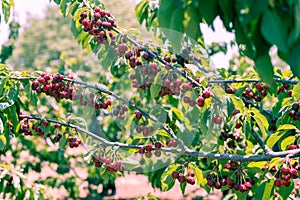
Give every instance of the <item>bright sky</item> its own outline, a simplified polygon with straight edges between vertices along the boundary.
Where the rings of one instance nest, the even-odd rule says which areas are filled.
[[[44,13],[45,8],[50,5],[49,0],[14,0],[15,2],[15,10],[17,14],[16,16],[18,21],[22,24],[20,25],[25,25],[26,23],[26,15],[27,17],[30,13],[31,16],[39,17],[42,17]],[[1,23],[0,30],[0,45],[7,41],[8,35],[8,26],[3,23]]]
[[[17,18],[21,25],[26,25],[26,19],[28,15],[39,17],[43,17],[44,11],[50,4],[49,0],[15,0],[15,9],[17,14]],[[226,32],[222,25],[220,18],[214,21],[215,32],[206,25],[202,24],[201,27],[202,32],[204,32],[204,40],[205,44],[209,45],[213,42],[224,42],[228,43],[234,39],[234,34]],[[216,54],[212,57],[212,61],[217,68],[221,68],[222,67],[227,68],[229,65],[229,60],[234,52],[237,52],[237,49],[230,49],[229,47],[227,54],[225,55],[221,52]],[[7,41],[8,35],[8,29],[6,25],[1,24],[0,29],[0,45]]]

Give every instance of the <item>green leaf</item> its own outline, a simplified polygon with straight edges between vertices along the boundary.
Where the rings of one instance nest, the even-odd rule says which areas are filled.
[[[204,181],[205,181],[204,177],[203,176],[202,170],[201,170],[197,167],[195,163],[191,162],[190,164],[189,162],[189,168],[194,171],[196,180],[197,180],[197,184],[199,185]]]
[[[66,135],[62,135],[61,139],[59,141],[59,148],[61,149],[65,149],[66,147],[67,142],[67,138]]]
[[[179,165],[177,164],[172,164],[168,166],[164,172],[161,177],[161,182],[163,191],[167,191],[171,189],[173,186],[175,182],[175,181],[172,177],[172,173],[175,171],[177,171]]]
[[[291,195],[294,188],[294,181],[291,181],[291,185],[288,187],[283,187],[285,186],[280,187],[277,191],[283,199],[289,199],[288,197]]]
[[[126,170],[131,170],[139,166],[141,164],[136,160],[134,160],[130,158],[125,158],[121,161],[124,166]]]
[[[183,120],[184,119],[184,115],[178,108],[174,107],[171,108],[171,109],[174,114],[176,115],[179,120]]]
[[[186,186],[187,186],[187,183],[185,182],[180,184],[180,188],[182,193],[182,195],[184,195]]]
[[[161,88],[161,85],[157,84],[151,84],[150,90],[151,96],[153,99],[157,97]]]
[[[252,111],[254,115],[252,116],[256,122],[261,132],[262,132],[263,138],[267,138],[267,134],[268,136],[266,129],[268,129],[269,125],[268,121],[265,116],[264,116],[261,114],[255,109],[251,109],[251,111]]]
[[[242,113],[244,113],[244,105],[243,100],[238,97],[234,95],[230,95],[230,97],[235,107],[236,108]]]
[[[66,16],[68,5],[69,0],[61,0],[60,5],[60,9],[64,17],[66,17]]]
[[[274,180],[268,180],[268,181],[261,184],[255,191],[254,199],[257,200],[270,200],[273,195]]]
[[[283,136],[285,132],[276,132],[276,133],[270,136],[267,141],[266,144],[269,148],[271,148],[275,145],[277,141],[279,141],[282,136]]]
[[[282,158],[273,158],[270,162],[269,167],[269,171],[272,167],[276,166],[280,166],[284,161],[284,159]]]
[[[269,163],[265,161],[261,161],[259,162],[251,162],[246,166],[249,168],[260,168],[260,169]]]
[[[293,73],[293,75],[297,76],[300,80],[300,56],[299,58],[300,50],[300,44],[299,42],[295,42],[297,43],[292,47],[290,49],[287,55],[284,59],[290,66]]]
[[[199,12],[198,14],[198,9],[194,7],[190,6],[188,6],[186,10],[185,10],[183,23],[185,32],[187,35],[197,41],[197,40],[201,35],[200,27],[199,26],[201,19]]]
[[[203,0],[198,0],[199,5],[198,6],[199,10],[200,8],[200,15],[205,22],[209,25],[211,25],[213,22],[215,18],[218,14],[218,1],[216,0],[209,0],[211,1]]]
[[[56,4],[60,4],[61,0],[53,0]]]
[[[285,125],[280,125],[277,129],[277,131],[286,130],[293,130],[297,129],[297,127],[291,124],[283,124]]]
[[[0,135],[0,148],[2,151],[5,147],[7,142],[6,139],[5,135]]]
[[[286,54],[288,50],[287,43],[287,32],[285,27],[281,19],[278,15],[278,14],[268,9],[266,10],[265,10],[262,17],[261,28],[261,32],[267,42],[268,41],[271,45],[273,44],[277,45],[278,49]]]
[[[2,12],[4,16],[5,21],[7,24],[8,20],[9,20],[11,7],[8,1],[6,0],[2,0]]]
[[[97,150],[96,147],[95,149],[91,149],[86,153],[84,155],[84,161],[89,161],[93,155],[94,155]]]
[[[274,73],[273,66],[271,62],[271,60],[269,54],[264,54],[255,60],[255,69],[258,74],[262,80],[262,81],[267,83],[272,87],[274,83],[273,84]]]
[[[281,150],[287,150],[287,147],[295,142],[296,139],[295,136],[290,136],[282,140],[280,146],[281,144]]]
[[[146,19],[148,14],[148,10],[149,2],[144,0],[140,2],[140,4],[139,2],[135,8],[135,12],[136,16],[139,21],[140,24],[142,24],[145,19]]]
[[[299,100],[300,98],[300,83],[299,83],[295,85],[292,92],[293,101],[295,101],[295,102]]]

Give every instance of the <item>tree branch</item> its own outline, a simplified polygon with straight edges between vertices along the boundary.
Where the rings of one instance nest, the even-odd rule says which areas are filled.
[[[228,160],[246,162],[265,161],[269,161],[274,158],[279,157],[283,158],[287,156],[291,158],[298,157],[300,156],[300,149],[283,151],[281,152],[274,152],[272,151],[267,154],[255,155],[256,154],[248,155],[243,155],[221,154],[217,154],[205,152],[200,152],[189,149],[187,150],[167,148],[162,148],[158,149],[167,153],[171,153],[179,155],[185,155],[192,156],[200,158],[205,158],[221,160]],[[113,146],[123,148],[134,149],[138,149],[145,146],[141,145],[136,145],[126,144],[118,142],[111,142],[93,133],[73,124],[62,122],[56,120],[50,119],[44,119],[39,117],[33,116],[20,115],[20,118],[23,118],[39,120],[47,120],[48,122],[57,123],[64,126],[68,127],[73,128],[78,131],[82,132],[90,136],[99,141],[103,144],[107,146]]]

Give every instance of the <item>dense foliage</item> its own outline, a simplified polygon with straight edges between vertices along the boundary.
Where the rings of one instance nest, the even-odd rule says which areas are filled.
[[[297,52],[298,2],[290,1],[286,4],[281,2],[249,1],[168,1],[161,0],[158,4],[144,0],[136,7],[137,15],[141,23],[145,20],[150,31],[146,33],[135,30],[128,31],[119,27],[118,22],[100,1],[74,0],[54,0],[59,6],[63,16],[72,16],[70,29],[79,44],[90,53],[94,53],[105,72],[99,76],[98,83],[95,83],[95,74],[78,74],[79,69],[70,67],[66,62],[58,73],[15,71],[1,63],[0,106],[0,143],[1,153],[7,156],[9,151],[14,158],[19,158],[26,148],[32,155],[36,155],[32,162],[23,162],[22,173],[12,166],[22,166],[16,159],[12,163],[7,159],[1,166],[1,195],[19,198],[46,198],[43,194],[43,186],[58,187],[62,184],[68,191],[70,197],[77,198],[80,194],[75,176],[71,173],[77,165],[83,165],[92,177],[81,177],[92,187],[101,183],[110,183],[115,177],[120,176],[126,171],[133,171],[147,175],[153,187],[166,191],[171,189],[178,180],[183,194],[187,184],[198,185],[210,192],[214,188],[240,199],[252,198],[257,199],[299,197],[298,171],[300,116],[299,100],[300,96],[300,84],[298,83]],[[198,22],[203,21],[211,25],[216,16],[220,16],[226,28],[235,32],[237,41],[243,53],[230,69],[214,70],[210,68],[209,56],[212,49],[203,44]],[[23,174],[29,169],[41,170],[41,161],[46,161],[54,165],[60,178],[36,180],[36,187],[28,187],[23,182]],[[271,64],[269,50],[272,45],[276,45],[280,56],[291,65],[291,70],[281,71]],[[4,21],[8,22],[13,1],[2,1],[2,11]],[[64,152],[80,148],[85,151],[84,160]],[[8,58],[11,52],[1,51],[2,63]],[[280,21],[283,17],[289,22],[281,27],[273,20]],[[292,12],[286,17],[282,11]],[[40,149],[36,142],[45,144]],[[21,141],[21,146],[16,144],[15,139]],[[44,66],[34,66],[41,71]],[[55,55],[54,59],[65,60]],[[285,34],[274,34],[277,30]],[[289,45],[281,41],[290,41]],[[95,197],[96,193],[89,197]]]

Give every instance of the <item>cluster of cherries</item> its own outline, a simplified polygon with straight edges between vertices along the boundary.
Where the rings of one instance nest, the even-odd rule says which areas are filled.
[[[233,189],[242,193],[250,190],[255,183],[254,179],[250,178],[246,178],[245,181],[243,178],[239,177],[235,178],[238,180],[234,181],[232,178],[226,177],[219,177],[215,172],[211,172],[206,178],[208,186],[213,188],[220,189],[221,189],[223,185],[224,187],[226,186],[231,189]]]
[[[115,116],[119,116],[120,121],[121,120],[124,120],[125,118],[125,113],[129,110],[127,106],[126,105],[120,106],[122,105],[119,105],[115,106],[115,107],[113,111],[113,115]]]
[[[117,161],[113,163],[111,161],[109,158],[101,157],[103,158],[98,158],[94,156],[93,159],[93,161],[95,165],[95,167],[99,168],[100,166],[101,168],[104,163],[106,166],[106,170],[110,172],[115,173],[118,171],[122,172],[126,169],[125,168],[121,161]]]
[[[41,123],[32,125],[32,128],[30,128],[30,126],[29,121],[33,123],[36,120],[31,119],[31,121],[25,118],[21,120],[21,127],[19,131],[21,133],[25,133],[23,134],[32,136],[33,134],[32,129],[35,131],[38,136],[43,136],[50,137],[50,132],[45,135],[45,133],[43,129],[42,130],[41,125],[45,127],[47,127],[49,126],[49,122],[48,121],[44,121]],[[82,142],[79,138],[75,137],[69,136],[67,140],[70,148],[78,147]],[[53,137],[53,139],[54,143],[58,143],[62,137],[62,134],[60,133],[59,133]],[[54,128],[57,129],[61,128],[61,125],[57,123],[55,125],[54,123]],[[66,130],[63,134],[66,135],[69,134]],[[22,115],[22,113],[19,114]]]
[[[178,75],[172,71],[170,71],[165,74],[162,74],[161,77],[162,81],[163,79],[162,86],[162,87],[159,93],[161,96],[170,95],[179,95],[180,93],[191,89],[190,85],[186,84],[187,83],[182,83],[182,79],[178,79]]]
[[[142,56],[141,55],[142,49],[138,48],[137,48],[133,50],[131,50],[125,53],[125,57],[129,62],[130,67],[133,68],[137,68],[135,67],[140,66],[142,65],[142,61],[138,58]],[[147,57],[148,59],[146,60],[150,60],[150,56],[148,57]],[[148,54],[144,53],[143,56],[144,57],[144,54],[148,55]]]
[[[38,80],[32,82],[31,88],[39,94],[41,93],[45,93],[45,94],[53,97],[58,100],[61,99],[67,99],[74,100],[74,97],[76,97],[76,89],[73,88],[70,84],[70,83],[64,81],[65,77],[64,76],[60,74],[56,74],[50,75],[51,74],[42,73]],[[73,77],[69,75],[67,78],[69,79],[73,79]]]
[[[150,63],[149,65],[145,64],[137,66],[135,70],[135,74],[130,74],[130,78],[132,81],[132,86],[135,88],[139,88],[143,90],[147,89],[152,82],[153,84],[154,79],[157,74],[161,69],[156,63]]]
[[[142,135],[146,137],[149,136],[152,132],[153,134],[154,129],[153,126],[137,126],[136,129],[137,133],[141,133],[144,134]]]
[[[230,161],[224,165],[225,170],[226,169],[228,169],[232,171],[238,170],[237,169],[240,164],[239,162],[234,161]]]
[[[243,140],[240,134],[237,133],[233,134],[229,129],[225,128],[223,129],[225,130],[221,130],[221,133],[219,137],[220,140],[226,142],[228,147],[234,149],[238,146],[238,142],[239,143]]]
[[[124,44],[120,44],[122,43],[118,44],[118,45],[114,50],[114,51],[117,56],[121,56],[121,55],[125,54],[125,53],[128,49],[128,47]]]
[[[169,147],[177,147],[177,143],[175,139],[173,137],[171,140],[167,140],[166,142],[166,146]]]
[[[287,92],[289,96],[292,96],[292,90],[289,90],[289,85],[287,83],[283,83],[283,85],[282,86],[278,88],[278,94]]]
[[[81,105],[85,106],[87,105],[93,108],[98,110],[102,109],[106,109],[113,103],[109,99],[105,101],[103,98],[100,98],[93,93],[89,93],[87,99],[85,98],[83,94],[78,93],[77,88],[73,87],[69,81],[64,79],[66,78],[63,75],[59,74],[49,75],[51,74],[42,73],[40,77],[39,77],[37,81],[33,81],[31,86],[33,90],[37,92],[38,93],[45,93],[45,94],[53,97],[58,100],[61,99],[68,99],[74,101],[79,101]],[[66,79],[73,79],[73,77],[69,75]]]
[[[291,109],[289,113],[289,114],[293,119],[295,121],[300,121],[300,116],[299,103],[294,103],[291,107]]]
[[[143,147],[139,148],[139,153],[142,155],[146,154],[144,155],[148,158],[151,158],[152,155],[152,151],[154,151],[154,154],[156,157],[160,157],[161,155],[161,153],[160,148],[165,146],[160,142],[159,141],[155,142],[154,147],[152,146],[154,145],[149,144]]]
[[[176,180],[176,179],[180,182],[178,183],[183,183],[187,182],[189,184],[194,185],[195,183],[195,177],[194,179],[195,174],[193,170],[190,170],[189,172],[188,170],[187,177],[183,174],[178,172],[179,171],[174,171],[172,174],[172,178]]]
[[[282,166],[281,169],[277,169],[276,167],[271,168],[270,171],[271,173],[275,173],[275,175],[274,175],[276,179],[275,182],[275,186],[277,187],[286,186],[284,187],[289,187],[292,179],[297,179],[299,174],[297,169],[299,169],[299,167],[298,166],[296,170],[297,163],[296,163],[292,165],[291,164],[291,168],[287,166]]]
[[[106,11],[101,9],[97,7],[97,8],[94,9],[94,15],[89,18],[88,13],[86,12],[82,12],[80,16],[81,17],[79,21],[83,26],[83,30],[96,38],[97,43],[106,45],[114,45],[115,38],[116,36],[111,32],[112,28],[117,26],[109,11]],[[110,44],[109,43],[109,41],[108,36],[110,39]]]
[[[254,100],[257,102],[261,102],[262,98],[266,96],[267,94],[267,90],[271,89],[269,88],[271,87],[267,84],[261,85],[263,84],[258,83],[254,86],[256,87],[256,92],[255,92],[249,88],[247,88],[243,91],[242,96],[249,100],[255,99]]]
[[[21,127],[19,131],[19,133],[26,135],[32,136],[33,134],[32,129],[35,131],[38,136],[44,136],[49,137],[50,135],[50,133],[47,133],[45,136],[44,130],[38,125],[32,125],[32,128],[29,126],[31,126],[30,123],[32,123],[36,120],[31,119],[29,120],[25,118],[24,119],[20,118],[21,122]],[[42,125],[46,127],[49,126],[49,122],[47,121],[43,121]],[[20,112],[20,116],[21,115],[24,113]]]

